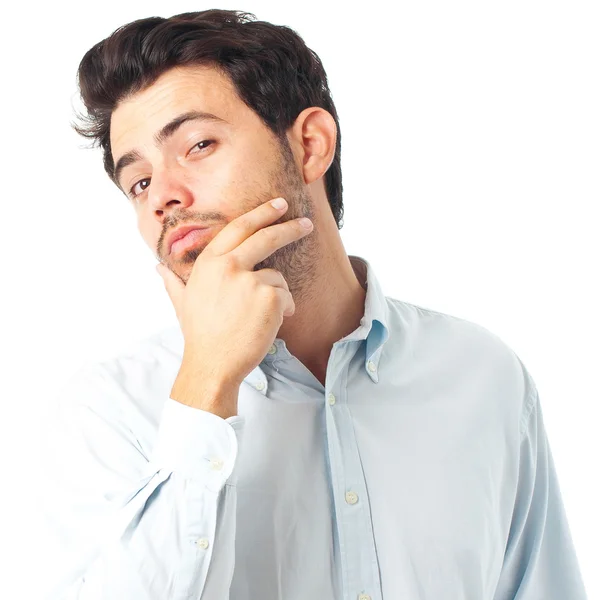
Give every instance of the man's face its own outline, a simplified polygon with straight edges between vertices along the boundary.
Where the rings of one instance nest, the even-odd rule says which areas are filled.
[[[312,201],[300,170],[290,152],[285,152],[277,139],[254,112],[238,98],[230,81],[215,69],[195,66],[174,68],[165,73],[149,88],[120,103],[112,114],[110,135],[113,160],[116,166],[122,156],[136,149],[143,159],[124,167],[119,176],[119,184],[136,211],[140,233],[160,261],[164,263],[186,283],[195,260],[219,231],[235,218],[272,198],[282,196],[288,201],[289,209],[279,222],[303,216],[314,219]],[[312,234],[278,250],[254,268],[275,268],[281,271],[291,290],[302,287],[302,270],[307,268],[314,243]],[[167,237],[176,227],[195,224],[211,227],[208,238],[181,252],[169,253]],[[191,120],[182,124],[157,148],[153,136],[171,120],[190,111],[209,113],[223,120]]]

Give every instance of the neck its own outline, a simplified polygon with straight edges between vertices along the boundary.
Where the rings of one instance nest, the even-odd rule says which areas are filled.
[[[287,349],[311,371],[324,386],[326,370],[333,344],[351,333],[358,328],[365,309],[366,290],[359,282],[344,248],[337,229],[334,222],[335,231],[320,232],[318,247],[312,267],[311,290],[305,290],[299,299],[294,298],[296,310],[293,316],[285,317],[277,337],[285,341]]]

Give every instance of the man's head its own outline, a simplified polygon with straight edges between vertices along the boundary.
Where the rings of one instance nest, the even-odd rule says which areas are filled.
[[[337,116],[321,61],[290,28],[249,20],[254,15],[224,10],[210,10],[164,18],[155,17],[136,21],[120,28],[88,51],[81,62],[78,73],[82,99],[87,111],[83,125],[73,125],[77,132],[98,142],[104,152],[104,167],[111,180],[122,190],[134,207],[142,236],[156,255],[185,281],[202,246],[170,256],[165,238],[178,226],[193,224],[213,226],[215,233],[236,217],[273,197],[284,196],[290,206],[282,221],[304,215],[314,220],[322,212],[321,197],[339,229],[343,213],[340,157],[341,141]],[[309,236],[279,250],[255,268],[272,267],[282,271],[291,289],[302,287],[301,274],[310,265],[309,255],[316,238]]]

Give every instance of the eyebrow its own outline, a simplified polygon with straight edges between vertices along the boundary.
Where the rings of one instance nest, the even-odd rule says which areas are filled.
[[[160,148],[170,138],[174,135],[177,130],[185,123],[191,121],[205,121],[230,125],[227,121],[211,113],[193,110],[178,115],[161,128],[153,137],[155,147]],[[134,149],[124,154],[116,163],[113,173],[113,178],[117,183],[121,189],[120,178],[123,169],[144,159],[139,151]]]

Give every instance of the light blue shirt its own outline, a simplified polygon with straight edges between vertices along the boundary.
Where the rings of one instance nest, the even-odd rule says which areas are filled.
[[[117,600],[510,600],[582,600],[586,597],[563,505],[535,384],[517,355],[498,337],[475,323],[384,296],[370,263],[358,257],[350,257],[355,273],[367,290],[364,315],[358,328],[332,346],[324,387],[278,337],[261,363],[249,374],[239,389],[238,415],[225,419],[169,398],[182,359],[183,339],[179,327],[168,328],[109,360],[84,365],[64,386],[51,406],[41,445],[39,503],[44,515],[44,599]]]

